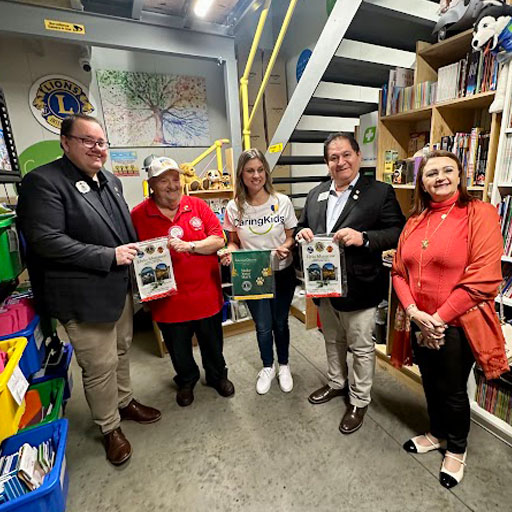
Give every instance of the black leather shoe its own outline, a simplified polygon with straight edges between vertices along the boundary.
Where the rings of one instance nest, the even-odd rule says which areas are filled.
[[[218,394],[224,397],[229,397],[235,394],[235,389],[233,384],[230,380],[226,378],[222,378],[215,384],[210,386],[213,387],[218,393]]]
[[[350,405],[344,415],[340,424],[339,428],[340,432],[344,434],[348,434],[352,433],[356,431],[362,426],[365,413],[366,413],[368,406],[361,408],[355,407],[357,406]]]
[[[184,407],[191,405],[194,400],[193,388],[189,387],[184,387],[180,389],[179,389],[176,395],[176,400],[179,406]]]
[[[325,403],[338,396],[344,396],[348,393],[348,388],[346,387],[342,389],[335,389],[329,386],[330,385],[326,385],[314,391],[308,398],[308,401],[312,404],[320,404]]]

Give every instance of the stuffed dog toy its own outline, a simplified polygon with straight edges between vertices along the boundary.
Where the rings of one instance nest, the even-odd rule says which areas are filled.
[[[206,177],[203,181],[203,188],[210,190],[219,190],[224,188],[220,172],[215,169],[211,169],[206,172]]]
[[[505,4],[498,0],[483,0],[485,5],[481,11],[475,23],[472,40],[472,48],[481,51],[491,41],[490,50],[497,53],[500,50],[505,50],[507,53],[499,75],[495,98],[489,109],[490,114],[503,111],[506,89],[506,83],[510,67],[510,60],[512,57],[512,6]]]

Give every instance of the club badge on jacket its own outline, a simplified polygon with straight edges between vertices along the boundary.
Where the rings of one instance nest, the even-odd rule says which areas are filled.
[[[79,181],[75,183],[75,186],[80,193],[84,194],[90,192],[91,189],[90,188],[88,184],[84,181]]]

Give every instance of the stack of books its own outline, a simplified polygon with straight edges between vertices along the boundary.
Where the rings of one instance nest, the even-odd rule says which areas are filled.
[[[440,149],[450,151],[457,155],[462,163],[467,186],[484,186],[489,148],[490,133],[478,127],[473,127],[470,133],[458,132],[453,136],[444,136],[441,138]]]
[[[503,141],[504,145],[502,154],[501,158],[499,176],[500,174],[500,182],[509,183],[512,181],[512,134],[506,137],[505,141]]]
[[[501,232],[503,237],[504,243],[504,252],[505,256],[512,256],[512,196],[506,196],[498,205],[498,211],[500,218]],[[505,277],[503,288],[504,290],[508,282],[507,276]]]
[[[501,376],[499,380],[487,381],[480,369],[475,368],[475,375],[477,386],[475,400],[479,406],[512,426],[512,375],[510,372]]]
[[[467,54],[464,58],[459,61],[438,69],[438,87],[436,103],[452,100],[458,98],[495,90],[497,83],[499,65],[494,54],[487,52],[474,51]]]
[[[47,441],[34,448],[25,442],[16,453],[0,457],[0,504],[8,502],[36,489],[42,485],[45,475],[49,473],[54,464],[55,458],[55,452],[51,441]]]

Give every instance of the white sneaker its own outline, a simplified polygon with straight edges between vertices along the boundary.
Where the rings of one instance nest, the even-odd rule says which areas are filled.
[[[279,365],[278,379],[281,390],[286,393],[292,391],[293,387],[293,378],[290,369],[289,365]]]
[[[256,390],[258,394],[266,394],[269,390],[271,386],[271,383],[276,374],[275,367],[274,365],[271,367],[265,367],[258,373],[258,377],[256,385]]]

